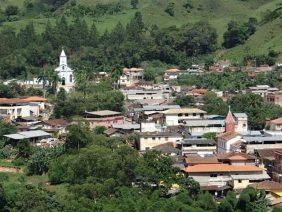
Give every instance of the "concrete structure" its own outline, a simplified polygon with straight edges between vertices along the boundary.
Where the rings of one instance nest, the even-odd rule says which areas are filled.
[[[136,89],[133,89],[129,90],[122,90],[122,91],[124,95],[127,100],[164,100],[169,98],[169,93],[165,92],[161,90],[150,90]]]
[[[139,83],[139,81],[143,79],[144,73],[144,69],[140,68],[125,68],[124,67],[122,76],[120,76],[118,83],[120,86],[125,87],[123,86],[128,87],[133,86],[138,83]]]
[[[282,131],[282,118],[278,118],[278,119],[271,120],[269,124],[269,127],[271,131]]]
[[[44,98],[36,96],[31,96],[31,97],[11,98],[0,98],[0,114],[3,115],[8,115],[10,119],[11,120],[15,119],[19,117],[29,117],[33,116],[38,117],[45,108],[45,102],[48,101]]]
[[[270,178],[264,170],[264,169],[251,165],[247,165],[241,166],[225,164],[197,164],[199,165],[189,166],[184,169],[184,171],[187,175],[195,180],[200,183],[200,186],[213,186],[224,187],[229,186],[236,190],[238,189],[242,189],[246,188],[249,184],[256,182],[263,181]]]
[[[124,124],[124,116],[122,116],[120,112],[111,111],[107,110],[102,110],[104,111],[97,111],[89,112],[85,112],[85,120],[89,122],[90,126],[92,129],[98,126],[102,126],[107,127],[105,128],[111,127],[115,124]]]
[[[58,67],[54,70],[58,73],[59,79],[60,77],[61,82],[58,86],[58,89],[62,87],[63,88],[67,91],[69,91],[73,88],[75,84],[75,80],[73,70],[68,66],[67,61],[67,57],[64,50],[62,50],[59,60],[59,67]]]
[[[168,110],[163,112],[165,115],[165,122],[167,126],[173,126],[184,125],[190,120],[202,119],[206,117],[207,113],[206,111],[201,110],[197,108],[183,108],[179,109],[170,109]]]
[[[214,140],[204,139],[188,138],[186,138],[181,141],[177,142],[177,147],[181,150],[182,154],[183,155],[190,154],[203,156],[203,157],[207,155],[213,155],[216,151],[216,144]]]
[[[140,133],[139,134],[139,150],[143,151],[146,150],[152,149],[152,148],[162,144],[168,143],[172,143],[174,147],[175,146],[177,145],[175,144],[183,139],[182,135],[178,134],[179,133],[161,132],[142,132]]]

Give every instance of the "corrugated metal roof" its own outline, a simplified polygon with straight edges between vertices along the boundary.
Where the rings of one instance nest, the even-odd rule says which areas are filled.
[[[52,135],[44,131],[40,130],[33,130],[31,131],[27,131],[19,132],[14,134],[4,135],[4,137],[5,137],[17,140],[27,139],[41,137],[50,136]]]

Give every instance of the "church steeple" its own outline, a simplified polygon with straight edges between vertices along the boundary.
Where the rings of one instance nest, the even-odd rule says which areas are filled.
[[[60,66],[67,66],[67,57],[63,48],[62,47],[62,51],[60,57]]]
[[[230,106],[229,107],[229,111],[226,117],[225,122],[225,132],[235,132],[236,124],[236,122],[231,111]]]

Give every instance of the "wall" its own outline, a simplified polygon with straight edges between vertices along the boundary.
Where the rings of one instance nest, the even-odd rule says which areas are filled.
[[[238,180],[233,180],[232,185],[233,183],[233,189],[236,189],[234,190],[239,189],[243,189],[247,187],[250,183],[249,180],[241,180],[241,182]]]
[[[176,142],[182,140],[182,137],[161,137],[156,135],[156,136],[149,137],[144,137],[140,136],[139,141],[139,149],[142,151],[146,150],[146,148],[148,148],[150,149],[156,146],[167,143],[174,143],[176,146]],[[153,137],[156,139],[154,141]]]

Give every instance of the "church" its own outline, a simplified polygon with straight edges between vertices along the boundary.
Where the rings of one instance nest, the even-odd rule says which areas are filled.
[[[63,88],[68,92],[69,91],[73,88],[75,84],[74,84],[75,82],[73,70],[68,66],[67,61],[67,57],[63,48],[59,59],[59,67],[58,67],[54,70],[57,72],[61,82],[58,86],[58,89],[62,87]]]

